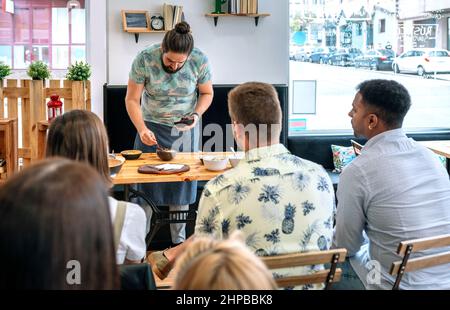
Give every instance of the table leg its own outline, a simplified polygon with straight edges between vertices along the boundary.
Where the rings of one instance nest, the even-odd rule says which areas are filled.
[[[156,234],[163,225],[174,223],[186,223],[191,221],[195,221],[196,215],[194,211],[193,215],[191,210],[183,211],[164,211],[159,209],[150,197],[143,192],[134,189],[128,183],[124,188],[125,200],[129,202],[130,198],[138,197],[142,198],[149,206],[152,210],[152,214],[150,230],[146,237],[146,244],[148,249],[149,246]]]
[[[129,201],[129,189],[130,185],[129,184],[125,184],[124,187],[124,201]]]

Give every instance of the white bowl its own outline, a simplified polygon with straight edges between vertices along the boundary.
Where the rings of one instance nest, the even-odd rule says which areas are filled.
[[[203,156],[202,159],[203,159],[203,163],[206,169],[213,171],[218,171],[226,169],[228,162],[228,158],[224,156]]]
[[[232,167],[236,167],[239,163],[244,157],[245,156],[234,155],[236,156],[232,156],[228,157],[229,160],[232,166]]]

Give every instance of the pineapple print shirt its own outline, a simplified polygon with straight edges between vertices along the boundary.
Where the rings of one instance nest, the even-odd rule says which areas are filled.
[[[195,235],[208,234],[220,239],[225,238],[234,230],[241,230],[246,238],[246,244],[260,256],[323,250],[329,249],[331,241],[334,210],[334,190],[330,179],[322,166],[293,155],[281,144],[249,150],[237,166],[209,181],[205,187],[199,205],[195,231]],[[320,265],[274,270],[274,277],[311,273],[324,268]],[[322,285],[298,287],[305,289],[314,288],[319,289]]]
[[[154,44],[139,53],[133,62],[131,70],[129,74],[129,78],[138,84],[144,84],[144,90],[142,95],[141,106],[144,120],[169,126],[173,126],[175,121],[179,120],[183,116],[190,113],[194,110],[197,100],[197,88],[198,84],[203,84],[211,80],[211,71],[206,55],[196,48],[194,48],[181,69],[175,73],[166,73],[162,67],[162,51],[159,44]]]

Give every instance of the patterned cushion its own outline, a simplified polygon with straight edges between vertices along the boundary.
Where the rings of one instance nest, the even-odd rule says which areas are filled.
[[[356,156],[354,150],[352,146],[348,147],[335,145],[331,145],[332,152],[333,156],[333,161],[335,169],[334,168],[333,172],[341,173],[343,168],[351,162]]]

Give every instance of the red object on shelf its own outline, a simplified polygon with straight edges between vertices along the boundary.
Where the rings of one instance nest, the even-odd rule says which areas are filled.
[[[62,102],[59,98],[59,95],[54,95],[50,96],[50,101],[47,102],[48,112],[48,120],[50,121],[56,117],[62,114],[62,107],[63,103]]]

